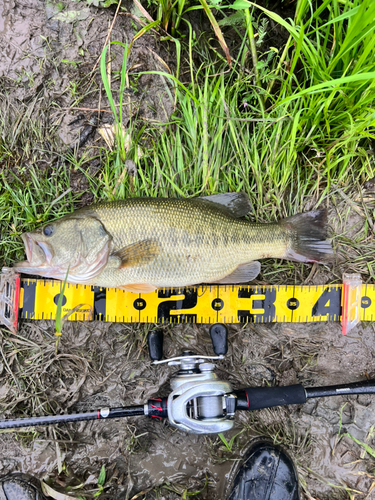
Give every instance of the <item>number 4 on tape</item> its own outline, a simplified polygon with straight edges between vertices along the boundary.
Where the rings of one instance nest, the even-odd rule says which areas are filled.
[[[87,321],[93,320],[116,322],[175,323],[245,323],[342,321],[344,335],[360,320],[369,321],[375,320],[375,285],[363,285],[360,281],[347,278],[342,285],[300,286],[280,286],[204,285],[196,287],[182,288],[160,289],[148,294],[139,294],[113,288],[106,289],[88,285],[66,285],[62,304],[64,315],[74,310],[69,320]],[[16,332],[18,317],[29,320],[54,319],[61,287],[60,281],[36,279],[22,279],[10,269],[0,275],[0,321],[12,331]]]

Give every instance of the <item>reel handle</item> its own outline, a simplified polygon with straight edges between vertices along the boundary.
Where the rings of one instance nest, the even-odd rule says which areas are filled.
[[[216,323],[210,327],[210,334],[213,350],[216,356],[222,356],[228,353],[228,331],[225,325],[220,323]],[[159,329],[150,330],[147,336],[148,349],[150,358],[153,362],[162,360],[163,356],[163,330]]]

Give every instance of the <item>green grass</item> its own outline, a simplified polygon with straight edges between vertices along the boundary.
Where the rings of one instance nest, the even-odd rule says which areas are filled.
[[[0,191],[0,223],[2,235],[0,242],[1,265],[9,265],[12,260],[24,258],[23,246],[20,236],[23,232],[36,227],[47,220],[61,217],[72,209],[77,198],[70,189],[70,173],[66,165],[62,164],[52,171],[40,172],[33,166],[17,168],[18,172],[10,171],[3,171],[0,175],[2,187]]]
[[[57,128],[50,124],[40,95],[25,103],[12,103],[4,89],[0,95],[0,263],[7,266],[25,257],[20,235],[48,220],[57,219],[91,200],[95,201],[138,196],[196,196],[231,191],[244,191],[249,195],[253,209],[250,217],[260,222],[271,221],[318,206],[329,206],[335,246],[344,258],[339,269],[336,265],[331,272],[319,265],[329,281],[340,281],[342,271],[360,272],[365,282],[374,282],[375,249],[373,243],[375,195],[364,183],[375,176],[373,144],[375,110],[374,7],[369,0],[324,0],[320,4],[298,0],[294,18],[284,19],[258,6],[236,0],[237,10],[216,8],[217,16],[228,20],[233,12],[243,15],[242,26],[221,23],[226,40],[237,30],[236,44],[230,46],[232,65],[231,71],[213,33],[204,35],[194,33],[193,25],[188,25],[187,35],[178,46],[175,75],[155,71],[149,76],[165,79],[176,108],[168,123],[148,123],[133,116],[131,123],[131,148],[127,150],[120,132],[117,137],[117,148],[112,152],[97,143],[79,157],[63,148],[56,138]],[[4,365],[6,380],[13,391],[2,404],[5,417],[48,413],[65,410],[71,395],[65,399],[49,396],[50,386],[66,375],[74,380],[74,387],[80,387],[78,374],[86,370],[96,373],[102,365],[102,339],[88,357],[70,346],[69,337],[62,336],[60,354],[56,353],[54,336],[36,326],[26,325],[26,334],[4,338],[1,355],[10,362]],[[292,422],[284,422],[289,412],[279,409],[250,414],[239,442],[254,434],[265,434],[293,451],[297,458],[311,448],[310,435],[299,435]],[[119,131],[124,121],[120,104],[125,93],[142,78],[138,68],[132,69],[127,62],[128,47],[124,47],[122,71],[107,80],[106,53],[102,56],[101,75]],[[312,266],[273,260],[263,261],[261,280],[265,283],[306,283]],[[122,325],[116,338],[130,359],[144,360],[146,332],[144,325],[134,337],[134,326]],[[295,351],[299,374],[314,367],[320,349],[304,345]],[[289,37],[284,45],[273,43],[270,19],[282,26]],[[140,434],[136,428],[126,442],[127,453],[135,449]],[[126,160],[135,161],[136,175],[126,174]],[[72,99],[80,104],[83,99],[80,86]],[[179,492],[186,496],[197,491],[181,486]],[[36,437],[28,431],[23,439],[31,443]],[[100,168],[92,167],[93,159],[100,160]],[[97,485],[105,487],[103,476]],[[227,438],[229,447],[238,446]],[[218,450],[225,444],[217,439]]]
[[[282,73],[282,57],[274,59],[267,72],[263,69],[263,81],[278,92],[267,93],[267,88],[262,89],[269,108],[264,112],[259,108],[252,76],[238,63],[229,74],[218,74],[222,68],[218,60],[204,61],[201,68],[193,67],[194,80],[187,87],[170,75],[164,74],[175,87],[178,108],[165,132],[147,130],[144,142],[149,145],[144,159],[136,159],[139,166],[139,175],[134,184],[135,192],[152,196],[193,195],[231,190],[246,190],[253,199],[257,216],[271,211],[270,216],[292,213],[303,208],[307,196],[314,195],[320,204],[335,184],[345,187],[351,182],[362,181],[374,176],[373,162],[368,147],[374,136],[374,100],[373,79],[375,75],[375,64],[368,46],[375,48],[366,22],[358,27],[362,36],[354,37],[344,33],[343,25],[348,19],[355,24],[359,22],[366,4],[374,11],[374,6],[367,0],[349,10],[346,3],[343,15],[338,15],[339,3],[330,1],[332,15],[323,21],[316,12],[298,28],[267,11],[268,15],[293,32],[289,45],[295,47],[289,61],[291,71]],[[299,18],[303,19],[309,11],[306,2],[298,2]],[[113,184],[106,172],[101,187],[110,191]],[[245,60],[247,49],[245,44],[236,60]],[[127,196],[126,180],[119,196]],[[296,71],[297,63],[304,66]],[[354,64],[354,57],[361,61]],[[331,62],[326,61],[329,54]]]
[[[106,50],[101,59],[101,74],[117,128],[117,150],[111,151],[102,148],[79,159],[66,154],[43,172],[29,160],[37,155],[30,142],[30,130],[40,144],[47,130],[38,131],[37,121],[19,119],[8,112],[3,113],[0,128],[5,139],[2,144],[1,160],[12,167],[2,169],[0,224],[3,236],[0,244],[4,265],[22,256],[20,234],[44,221],[60,217],[78,205],[83,193],[76,190],[70,191],[70,175],[79,172],[87,179],[87,189],[96,200],[143,196],[196,196],[231,191],[246,191],[254,207],[250,216],[260,222],[272,221],[313,207],[326,205],[338,209],[334,219],[335,245],[342,246],[349,269],[361,272],[365,279],[373,279],[371,262],[375,262],[375,254],[368,245],[369,228],[373,227],[374,198],[363,201],[363,182],[375,176],[371,145],[374,138],[375,100],[374,84],[375,62],[372,55],[375,49],[374,24],[371,20],[375,11],[375,5],[370,0],[347,2],[325,0],[319,8],[303,0],[297,1],[295,19],[284,19],[260,6],[256,7],[244,0],[237,0],[232,7],[244,12],[245,23],[233,51],[233,64],[230,72],[220,50],[194,39],[190,30],[189,42],[176,61],[185,79],[160,71],[148,72],[154,78],[164,78],[177,104],[168,124],[145,125],[132,118],[130,130],[132,141],[128,152],[124,145],[124,135],[121,131],[124,92],[144,74],[132,72],[126,64],[129,47],[123,46],[123,62],[116,91],[112,89],[107,75]],[[302,283],[312,268],[285,262],[264,262],[262,280],[271,283],[283,282]],[[254,44],[254,28],[267,29],[266,17],[281,25],[290,34],[286,45],[277,49]],[[364,227],[359,227],[354,240],[347,237],[349,220],[339,214],[347,207],[346,195],[363,214]],[[99,155],[103,164],[94,176],[90,170],[90,154]],[[127,175],[124,161],[131,159],[136,163],[136,175]],[[342,274],[334,268],[330,280],[339,280]],[[200,63],[192,58],[193,51],[200,55]]]

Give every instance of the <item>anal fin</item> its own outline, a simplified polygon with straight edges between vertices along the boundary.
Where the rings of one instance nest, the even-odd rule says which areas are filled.
[[[258,275],[261,269],[261,264],[257,261],[251,261],[251,262],[244,264],[238,266],[233,272],[221,279],[217,281],[211,282],[217,284],[228,284],[245,283],[254,280]]]

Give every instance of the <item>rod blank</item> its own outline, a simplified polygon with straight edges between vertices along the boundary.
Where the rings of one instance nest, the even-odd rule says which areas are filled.
[[[332,386],[326,386],[314,388],[305,388],[307,398],[312,398],[333,396],[344,395],[367,394],[375,394],[375,380],[369,380],[348,384],[344,384]]]
[[[41,425],[47,425],[72,422],[94,420],[112,418],[117,418],[144,415],[144,406],[134,406],[134,407],[104,408],[92,411],[72,414],[53,415],[49,416],[30,417],[15,419],[0,420],[0,430],[5,429],[17,428]]]

